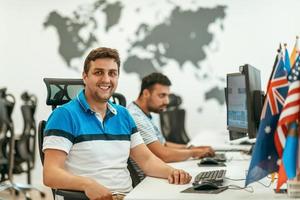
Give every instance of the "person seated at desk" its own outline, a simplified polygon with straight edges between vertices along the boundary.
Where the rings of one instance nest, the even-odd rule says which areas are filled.
[[[185,184],[190,182],[191,177],[186,171],[175,169],[167,165],[155,156],[145,145],[137,129],[133,119],[126,108],[119,105],[112,104],[109,99],[116,89],[118,83],[120,62],[119,55],[117,50],[103,47],[92,50],[87,57],[84,64],[84,69],[82,76],[85,85],[84,89],[73,100],[66,104],[55,109],[50,116],[46,125],[43,150],[45,154],[44,160],[43,177],[44,184],[52,188],[66,189],[84,191],[89,199],[113,199],[113,193],[128,193],[132,188],[130,175],[127,169],[127,161],[130,156],[142,169],[148,176],[158,177],[168,179],[168,182],[174,184]]]
[[[137,99],[128,106],[129,111],[133,117],[137,125],[138,130],[142,136],[146,145],[155,155],[161,159],[166,162],[173,162],[182,161],[186,160],[190,158],[200,158],[212,156],[214,155],[214,150],[209,146],[187,147],[186,145],[174,143],[166,141],[164,137],[159,129],[152,120],[151,112],[156,113],[162,112],[166,107],[168,105],[169,101],[170,88],[171,82],[168,77],[160,73],[152,73],[142,79],[141,88],[140,93]]]

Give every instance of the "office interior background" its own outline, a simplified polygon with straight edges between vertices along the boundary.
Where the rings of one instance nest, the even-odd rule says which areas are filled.
[[[47,119],[52,109],[45,104],[46,94],[46,88],[43,82],[44,77],[80,78],[82,70],[84,58],[91,49],[101,46],[106,46],[118,49],[122,60],[121,70],[117,92],[124,94],[128,102],[134,100],[139,93],[141,77],[151,72],[157,71],[166,74],[172,81],[171,92],[180,95],[183,100],[182,106],[187,113],[185,126],[190,137],[200,134],[212,129],[217,129],[226,135],[226,111],[224,93],[227,73],[238,72],[240,66],[247,63],[259,69],[261,73],[262,89],[265,90],[272,68],[279,43],[286,43],[290,52],[294,45],[296,36],[300,33],[299,21],[300,17],[299,8],[300,2],[295,0],[284,1],[258,0],[233,0],[229,1],[221,0],[158,0],[145,0],[141,1],[125,0],[25,0],[0,0],[0,88],[6,87],[8,92],[13,94],[17,101],[13,115],[16,132],[21,131],[23,124],[20,108],[21,102],[20,94],[25,91],[37,95],[38,99],[37,113],[35,117],[37,121]]]

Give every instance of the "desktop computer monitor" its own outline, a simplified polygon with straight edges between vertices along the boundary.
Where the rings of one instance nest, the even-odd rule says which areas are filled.
[[[240,73],[235,73],[227,74],[227,86],[225,90],[226,97],[227,113],[227,128],[229,131],[230,140],[238,139],[243,137],[247,137],[251,139],[256,137],[257,130],[259,125],[261,111],[263,103],[263,97],[261,89],[260,71],[248,64],[240,67]]]

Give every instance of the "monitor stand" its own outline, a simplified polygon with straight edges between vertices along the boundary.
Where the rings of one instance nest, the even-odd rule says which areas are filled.
[[[247,135],[248,134],[243,132],[231,131],[230,129],[229,133],[230,139],[229,144],[236,145],[252,145],[254,144],[256,139],[249,139]]]

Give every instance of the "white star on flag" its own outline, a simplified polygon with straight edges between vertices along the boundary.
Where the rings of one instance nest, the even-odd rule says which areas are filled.
[[[265,130],[265,134],[266,132],[267,134],[271,132],[271,127],[270,126],[266,126],[264,130]]]

